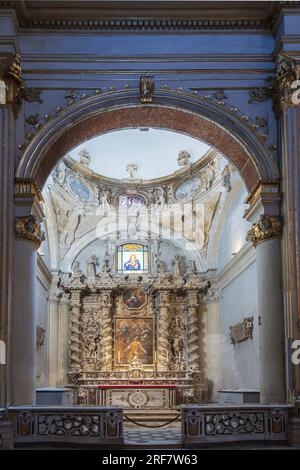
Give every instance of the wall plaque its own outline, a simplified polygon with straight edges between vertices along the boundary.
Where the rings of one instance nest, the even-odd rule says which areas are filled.
[[[253,321],[254,317],[253,316],[251,317],[247,317],[233,326],[230,326],[230,334],[231,342],[234,344],[242,342],[248,339],[252,339],[253,329],[253,325],[254,327]]]

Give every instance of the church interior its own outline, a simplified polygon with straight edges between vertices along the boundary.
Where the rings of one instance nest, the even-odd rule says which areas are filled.
[[[251,442],[262,445],[267,442],[300,448],[299,259],[299,218],[300,2],[114,2],[0,1],[0,121],[2,137],[1,209],[0,424],[0,450],[40,444],[107,446],[152,446],[185,447]]]

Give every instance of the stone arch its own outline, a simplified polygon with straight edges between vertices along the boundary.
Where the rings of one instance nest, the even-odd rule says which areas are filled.
[[[186,134],[204,141],[222,153],[235,165],[244,181],[248,191],[252,191],[260,181],[279,180],[279,171],[275,160],[264,141],[252,130],[250,126],[235,113],[228,108],[206,99],[181,92],[175,92],[159,90],[155,93],[152,104],[146,105],[139,104],[139,96],[137,90],[131,90],[97,95],[86,99],[64,110],[43,126],[27,147],[22,156],[16,171],[16,179],[34,179],[41,189],[49,174],[55,165],[68,151],[84,141],[101,134],[120,129],[145,126],[166,129]]]
[[[62,269],[66,271],[71,271],[71,267],[73,262],[76,258],[87,246],[91,244],[99,238],[95,232],[90,232],[81,238],[79,243],[78,243],[69,251],[67,255],[64,259],[62,263]],[[193,243],[183,238],[181,239],[172,239],[171,242],[174,246],[180,249],[189,253],[189,258],[194,261],[198,270],[202,272],[205,271],[206,267],[201,254],[197,251],[193,245]],[[151,232],[151,236],[156,236],[160,233],[162,236],[162,241],[165,234],[164,230],[159,232],[157,227],[153,227]],[[114,233],[113,231],[107,233],[108,236]],[[148,235],[150,233],[145,231],[144,235]],[[143,235],[143,232],[140,233]]]

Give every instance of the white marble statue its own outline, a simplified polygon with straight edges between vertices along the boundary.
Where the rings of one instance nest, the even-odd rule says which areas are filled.
[[[181,273],[181,264],[179,255],[175,255],[174,260],[172,261],[173,267],[173,271],[175,279],[176,278],[180,277]]]
[[[131,178],[135,178],[138,168],[138,166],[134,163],[130,163],[126,165],[126,171],[130,179]]]
[[[108,210],[108,212],[111,208],[111,192],[108,188],[104,188],[102,191],[102,193],[100,195],[100,206],[101,206],[103,210]]]
[[[65,172],[66,168],[65,165],[63,161],[61,161],[57,166],[55,171],[55,175],[56,181],[57,181],[59,185],[63,185],[65,181],[66,171]]]
[[[82,165],[89,166],[91,158],[91,156],[87,149],[83,149],[78,152],[79,160]]]
[[[191,157],[190,153],[185,150],[181,150],[183,151],[180,151],[177,158],[178,166],[180,167],[184,167],[188,165],[189,165]]]
[[[210,163],[205,167],[204,172],[203,174],[204,178],[205,189],[208,190],[210,189],[213,183],[215,175],[215,171],[214,164]]]
[[[188,268],[186,272],[186,274],[194,274],[194,275],[198,273],[195,265],[195,261],[190,259],[189,261],[188,259]]]
[[[102,270],[101,270],[103,274],[108,275],[110,273],[111,269],[110,265],[109,260],[107,257],[104,261],[102,268]]]
[[[167,187],[165,191],[165,197],[167,206],[170,208],[174,201],[174,189],[171,185]]]
[[[88,257],[87,264],[87,276],[90,277],[95,277],[96,275],[96,271],[97,259],[95,255],[92,255]]]

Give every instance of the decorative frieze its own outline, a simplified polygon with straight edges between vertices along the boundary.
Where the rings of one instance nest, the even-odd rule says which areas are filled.
[[[256,246],[261,242],[267,239],[274,238],[281,238],[281,228],[282,228],[280,220],[278,217],[270,217],[265,215],[261,215],[259,221],[253,224],[252,228],[248,231],[246,239],[251,242]]]
[[[251,317],[247,317],[233,326],[230,326],[230,336],[232,344],[234,344],[242,342],[248,339],[253,339],[254,318],[252,315]]]
[[[15,221],[15,233],[17,238],[34,242],[39,246],[44,239],[45,241],[45,235],[41,228],[40,224],[37,220],[36,216],[32,215],[29,216],[17,217]]]
[[[225,20],[222,18],[201,18],[197,17],[179,18],[155,18],[151,17],[147,18],[126,18],[122,17],[118,18],[96,18],[91,17],[87,19],[73,17],[66,20],[66,17],[62,18],[55,18],[51,17],[51,22],[48,18],[24,17],[22,13],[19,16],[19,20],[22,27],[28,29],[56,29],[69,31],[74,30],[115,31],[113,32],[122,31],[157,31],[161,33],[163,31],[173,31],[226,30],[260,30],[269,29],[271,20],[268,18],[228,18]]]

